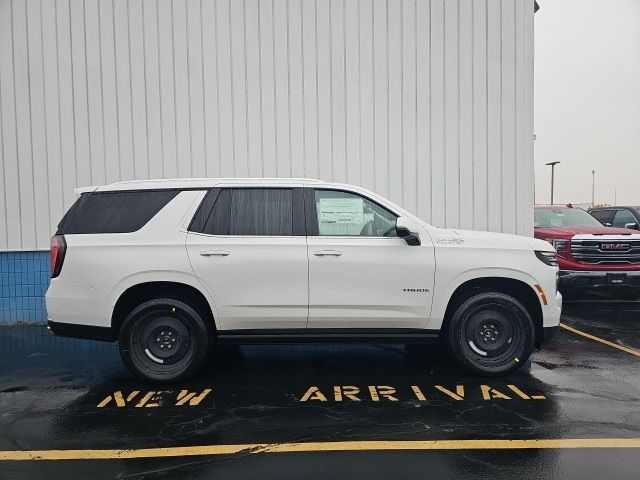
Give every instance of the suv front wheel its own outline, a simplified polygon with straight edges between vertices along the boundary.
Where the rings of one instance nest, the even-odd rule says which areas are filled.
[[[154,383],[169,383],[188,378],[197,372],[207,356],[211,341],[204,319],[193,307],[179,300],[168,298],[159,298],[143,302],[129,313],[120,330],[118,340],[121,358],[129,370],[143,380]]]
[[[530,315],[524,306],[512,296],[498,292],[482,292],[469,297],[455,310],[448,328],[448,341],[450,349],[457,361],[468,370],[484,375],[500,375],[513,371],[526,362],[533,350],[535,341],[535,328]]]

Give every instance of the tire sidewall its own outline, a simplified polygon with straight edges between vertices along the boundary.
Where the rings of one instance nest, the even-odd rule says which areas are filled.
[[[533,350],[535,342],[535,328],[530,315],[524,306],[517,300],[509,295],[497,292],[484,292],[472,296],[463,302],[456,310],[451,319],[447,333],[450,350],[454,357],[463,367],[471,372],[487,376],[495,376],[505,374],[517,369],[527,361]],[[473,312],[484,305],[496,305],[510,313],[509,318],[512,328],[519,328],[522,338],[513,354],[509,356],[509,360],[493,366],[474,361],[474,355],[468,351],[463,332]],[[475,354],[477,360],[484,360],[480,355]]]
[[[206,358],[211,347],[211,340],[208,329],[201,315],[191,306],[180,300],[168,298],[158,298],[143,302],[129,313],[125,319],[119,333],[118,339],[119,353],[126,367],[139,378],[149,383],[162,384],[170,383],[186,379],[195,374]],[[191,358],[179,372],[166,373],[162,365],[152,368],[139,365],[131,351],[132,332],[138,323],[144,321],[145,314],[161,307],[179,308],[182,318],[188,322],[188,329],[190,333],[190,344],[189,348],[194,350]]]

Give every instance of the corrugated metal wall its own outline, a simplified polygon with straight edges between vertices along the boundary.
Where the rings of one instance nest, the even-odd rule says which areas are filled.
[[[73,187],[152,177],[303,176],[360,184],[392,199],[434,224],[529,234],[532,230],[533,166],[533,0],[85,0],[0,0],[0,249],[43,249],[63,212],[74,200]]]

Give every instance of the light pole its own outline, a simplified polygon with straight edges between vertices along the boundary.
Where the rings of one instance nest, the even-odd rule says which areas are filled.
[[[555,165],[556,165],[562,162],[558,161],[556,161],[552,162],[546,163],[546,165],[551,166],[551,203],[553,206],[554,200],[554,173]]]
[[[595,170],[592,170],[592,207],[594,207],[595,203],[594,204],[595,192]]]

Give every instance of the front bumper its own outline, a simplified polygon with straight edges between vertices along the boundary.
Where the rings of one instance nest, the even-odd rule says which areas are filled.
[[[554,326],[552,327],[544,327],[543,330],[543,340],[545,343],[552,339],[556,334],[559,329],[559,326]]]
[[[560,270],[559,275],[559,287],[584,288],[640,288],[640,270],[628,271],[582,271]]]

